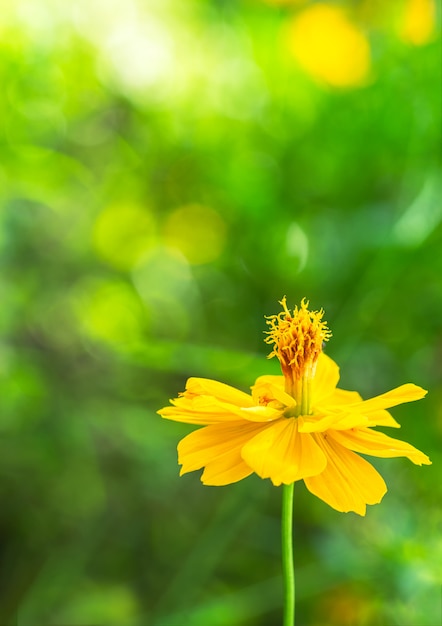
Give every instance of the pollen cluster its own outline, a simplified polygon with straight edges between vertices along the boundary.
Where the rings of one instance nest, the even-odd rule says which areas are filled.
[[[322,309],[318,311],[308,311],[309,302],[303,299],[299,308],[295,306],[292,314],[287,307],[285,295],[280,303],[284,309],[279,314],[266,317],[266,322],[270,328],[266,333],[265,343],[273,344],[273,349],[268,358],[275,356],[279,359],[284,376],[294,381],[299,381],[305,376],[310,377],[314,376],[316,362],[322,350],[323,342],[328,340],[332,333],[328,328],[326,322],[321,320],[324,314]]]

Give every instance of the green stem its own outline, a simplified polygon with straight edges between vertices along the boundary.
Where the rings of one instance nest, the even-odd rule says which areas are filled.
[[[283,485],[282,516],[282,563],[284,587],[284,615],[283,626],[294,626],[295,622],[295,582],[293,558],[293,503],[294,483],[287,485]]]

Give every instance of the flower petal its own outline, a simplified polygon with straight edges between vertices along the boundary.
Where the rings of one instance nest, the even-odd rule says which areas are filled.
[[[283,375],[262,375],[257,378],[254,385],[250,388],[253,390],[256,386],[270,384],[277,387],[283,391],[285,387],[285,383]]]
[[[241,412],[242,407],[253,407],[253,400],[251,396],[241,391],[217,381],[200,378],[191,378],[187,380],[185,392],[171,402],[172,406],[166,407],[158,411],[163,418],[182,422],[203,425],[235,420],[242,417]]]
[[[401,426],[391,415],[388,411],[382,409],[377,411],[372,411],[367,415],[368,421],[368,426],[386,426],[396,428],[400,428]]]
[[[237,482],[247,477],[253,473],[253,471],[241,458],[235,462],[229,459],[221,459],[207,464],[201,477],[201,481],[204,485],[213,486],[223,486]]]
[[[333,392],[327,399],[327,405],[332,406],[340,406],[348,404],[354,404],[357,402],[364,401],[360,394],[356,391],[350,391],[338,388],[335,388]]]
[[[299,416],[299,432],[305,433],[322,432],[328,431],[329,429],[344,430],[351,428],[364,426],[369,424],[369,420],[366,416],[356,412],[354,413],[348,413],[337,411],[324,415]]]
[[[345,407],[345,405],[355,405],[364,401],[357,391],[350,391],[336,388],[332,394],[332,395],[327,398],[327,404],[328,408]],[[371,411],[367,417],[369,426],[374,426],[379,425],[400,428],[400,424],[385,410],[381,409],[376,411]],[[316,404],[316,409],[320,412],[322,408],[320,404]]]
[[[294,418],[281,418],[253,437],[242,449],[242,457],[249,466],[262,478],[270,478],[274,485],[289,484],[305,477],[320,473],[326,465],[326,459],[323,453],[310,435],[298,433],[298,421]]]
[[[385,393],[361,402],[357,402],[352,405],[348,405],[347,409],[355,410],[365,414],[372,411],[376,411],[389,408],[400,404],[421,399],[427,394],[427,391],[420,387],[411,383],[407,383]]]
[[[332,395],[340,378],[338,365],[329,357],[325,353],[321,352],[318,359],[315,376],[312,382],[312,406],[314,407],[325,399]]]
[[[252,469],[246,465],[241,456],[241,447],[263,428],[261,424],[251,423],[243,421],[213,424],[192,432],[181,440],[178,445],[178,461],[182,466],[180,475],[205,467],[202,479],[203,483],[209,485],[224,485],[236,482],[252,473]]]
[[[401,427],[385,409],[402,403],[420,399],[428,392],[413,384],[409,383],[368,400],[358,400],[350,404],[345,401],[351,397],[345,394],[357,393],[338,389],[321,404],[317,405],[315,414],[308,416],[302,416],[299,428],[300,432],[324,432],[329,429],[340,430],[345,430],[358,427],[381,425]],[[344,404],[340,406],[333,406],[330,398],[344,398]]]
[[[361,428],[363,429],[350,430],[345,432],[341,432],[330,431],[330,436],[341,445],[350,450],[374,456],[385,458],[402,457],[406,457],[414,463],[418,465],[427,465],[431,463],[428,456],[409,444],[405,442],[392,438],[380,432],[375,431],[369,428]]]
[[[198,396],[211,396],[217,400],[238,406],[238,407],[251,406],[253,405],[253,401],[250,395],[233,387],[215,380],[191,377],[188,380],[186,384],[186,395],[190,394]]]
[[[221,403],[212,397],[202,396],[190,399],[182,397],[171,401],[174,406],[165,407],[157,412],[164,418],[175,421],[200,425],[212,424],[238,420],[241,409],[233,405],[228,405]]]
[[[260,376],[252,387],[251,386],[253,400],[257,404],[261,403],[263,398],[267,399],[268,402],[275,400],[285,407],[295,406],[296,404],[295,400],[284,389],[284,380],[282,376]]]
[[[384,480],[371,464],[356,454],[343,447],[332,438],[322,434],[313,435],[328,459],[326,468],[321,474],[304,479],[307,489],[335,509],[342,512],[353,511],[364,517],[366,510],[366,504],[375,504],[380,502],[387,489]]]
[[[259,422],[269,422],[281,418],[282,414],[282,409],[276,409],[270,406],[255,406],[241,409],[241,416],[245,419],[250,421]]]

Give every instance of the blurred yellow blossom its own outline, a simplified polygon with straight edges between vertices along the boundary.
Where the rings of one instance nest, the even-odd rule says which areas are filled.
[[[399,32],[401,39],[408,43],[415,45],[423,45],[430,41],[434,33],[436,8],[434,0],[407,0],[405,4],[399,28]]]
[[[307,8],[292,19],[287,32],[287,43],[289,50],[303,69],[314,78],[336,87],[350,87],[364,84],[367,80],[370,70],[370,46],[365,34],[354,24],[350,20],[342,8],[322,3],[318,3]]]

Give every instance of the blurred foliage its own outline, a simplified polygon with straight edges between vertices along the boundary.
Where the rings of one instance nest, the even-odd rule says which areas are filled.
[[[442,429],[442,296],[440,136],[441,115],[440,16],[434,0],[311,2],[302,0],[87,0],[3,0],[0,28],[0,277],[1,459],[1,548],[0,623],[24,626],[106,624],[118,626],[278,625],[280,619],[279,490],[255,477],[225,488],[202,487],[196,474],[178,478],[175,443],[192,428],[162,421],[154,412],[180,391],[189,375],[213,377],[246,389],[259,374],[278,372],[263,343],[264,315],[278,311],[277,300],[286,294],[291,307],[306,295],[314,308],[324,307],[334,336],[327,350],[341,365],[342,385],[369,396],[410,380],[430,390],[426,400],[393,411],[403,426],[403,437],[430,455],[434,465],[419,469],[403,460],[375,460],[390,488],[381,505],[369,508],[366,518],[339,514],[298,486],[296,490],[296,557],[299,619],[301,624],[434,626],[440,622],[442,571],[441,455]]]

